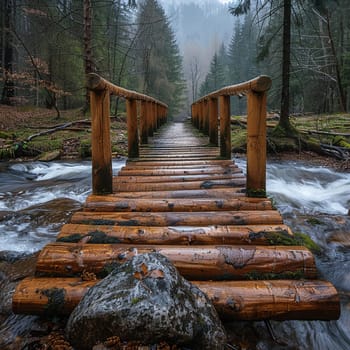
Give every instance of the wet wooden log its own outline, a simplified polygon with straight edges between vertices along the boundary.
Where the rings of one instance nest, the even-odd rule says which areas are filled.
[[[185,182],[173,182],[151,183],[120,183],[115,177],[113,180],[113,191],[117,192],[120,191],[124,192],[145,191],[152,191],[175,190],[181,190],[204,189],[221,188],[226,187],[239,188],[237,187],[244,188],[247,180],[242,176],[233,179],[215,180],[193,181]]]
[[[197,227],[193,226],[179,227],[151,227],[100,225],[65,224],[62,228],[56,241],[76,243],[82,240],[86,243],[117,243],[126,244],[179,245],[211,245],[215,244],[242,245],[252,244],[257,245],[271,245],[286,240],[286,238],[293,237],[292,233],[288,226],[284,225],[261,225],[239,226],[215,226]]]
[[[247,122],[247,194],[252,197],[266,196],[266,102],[267,96],[265,92],[251,92],[248,94],[247,115],[248,113]]]
[[[188,165],[183,165],[175,166],[177,165],[169,166],[163,166],[159,167],[155,166],[147,166],[147,163],[145,163],[144,166],[133,166],[129,164],[121,169],[121,172],[128,171],[142,172],[143,170],[147,171],[151,171],[155,172],[160,171],[160,175],[164,171],[179,171],[190,172],[194,171],[196,172],[201,171],[201,173],[218,172],[225,172],[234,171],[234,169],[237,169],[237,165],[233,164],[220,166],[221,165],[192,165],[194,166]]]
[[[126,166],[128,170],[144,170],[142,169],[149,170],[162,169],[169,170],[167,169],[176,170],[181,169],[185,170],[200,169],[207,169],[218,168],[225,169],[229,168],[236,167],[236,165],[231,163],[229,164],[212,164],[214,165],[206,164],[195,164],[191,165],[190,163],[184,164],[180,164],[176,165],[176,163],[172,164],[156,165],[150,165],[145,161],[146,162],[141,162],[136,165],[129,163],[128,162]]]
[[[214,155],[219,156],[219,148],[215,147],[211,147],[195,148],[190,149],[183,147],[178,149],[174,148],[164,148],[166,147],[159,148],[149,148],[141,147],[140,152],[140,156],[157,156],[162,157],[177,156],[181,158],[188,156],[199,156],[199,157],[203,156]]]
[[[140,162],[146,162],[144,163],[151,162],[174,162],[172,163],[179,162],[196,162],[200,161],[207,162],[214,161],[218,160],[219,156],[217,155],[210,156],[210,155],[205,156],[201,157],[195,156],[189,156],[189,155],[185,157],[179,157],[175,156],[171,157],[172,156],[166,157],[161,156],[159,157],[153,156],[147,157],[149,156],[140,156],[136,159]]]
[[[36,272],[39,276],[47,275],[52,276],[73,276],[85,271],[92,272],[101,277],[107,275],[112,269],[130,259],[135,255],[153,252],[157,252],[167,257],[185,278],[197,280],[261,279],[294,278],[316,278],[316,268],[312,253],[304,247],[294,246],[217,246],[166,246],[103,244],[52,243],[45,246],[40,253],[37,261]]]
[[[142,169],[137,169],[128,167],[124,167],[118,172],[118,176],[122,177],[125,176],[137,176],[158,177],[172,175],[180,176],[181,175],[208,175],[231,174],[242,173],[242,170],[237,167],[229,167],[225,168],[217,167],[203,168],[203,167],[188,169],[160,169],[156,168]]]
[[[232,149],[231,142],[231,137],[230,114],[230,96],[225,95],[223,96],[219,96],[220,124],[220,155],[227,159],[231,158]]]
[[[92,189],[94,194],[101,194],[112,193],[112,160],[110,134],[110,96],[108,91],[97,91],[99,92],[91,91],[91,113],[92,119],[91,123],[92,127],[91,139],[92,155]]]
[[[293,280],[266,280],[262,281],[249,281],[191,282],[204,292],[212,301],[221,319],[230,321],[237,320],[263,320],[267,319],[284,320],[294,319],[301,320],[337,320],[340,315],[340,306],[339,297],[334,287],[328,282],[316,280],[297,281]],[[52,315],[69,315],[77,305],[88,289],[95,285],[98,281],[83,281],[79,278],[34,278],[30,277],[23,280],[19,283],[14,294],[12,305],[13,312],[21,314]]]
[[[207,165],[224,166],[233,164],[232,160],[227,159],[227,160],[216,159],[212,160],[193,160],[195,161],[189,160],[165,161],[156,161],[148,160],[150,161],[143,160],[145,161],[141,161],[137,158],[133,158],[135,159],[130,159],[128,160],[128,164],[130,164],[135,167],[136,166],[151,166],[155,167],[164,166],[191,166],[191,168],[194,164],[195,166],[202,165]]]
[[[210,146],[206,145],[204,146],[200,145],[196,146],[186,145],[186,144],[182,146],[180,145],[176,145],[176,143],[174,143],[174,139],[170,140],[169,141],[169,145],[156,145],[152,143],[146,145],[142,145],[140,149],[142,153],[143,152],[148,152],[165,153],[169,152],[170,153],[182,153],[201,152],[205,152],[214,153],[218,152],[219,148],[217,147]]]
[[[168,161],[172,159],[183,161],[181,160],[189,160],[193,159],[195,160],[218,159],[219,155],[217,151],[213,152],[207,151],[209,152],[189,152],[188,153],[184,152],[141,152],[139,156],[139,159],[148,158],[155,160]]]
[[[124,176],[118,176],[114,178],[113,183],[149,183],[172,182],[172,183],[179,182],[190,182],[203,181],[218,180],[241,179],[245,179],[244,175],[240,171],[235,173],[221,174],[209,174],[187,175],[173,175],[151,176],[128,176],[124,174]]]
[[[204,282],[194,282],[200,289],[209,296],[221,318],[225,320],[264,320],[268,319],[279,320],[295,319],[296,320],[337,320],[340,316],[340,305],[338,293],[331,283],[317,280],[308,281],[304,280],[300,281],[290,280],[267,280],[263,281],[233,281],[212,283]]]
[[[274,210],[266,210],[262,211],[221,211],[219,216],[217,212],[156,212],[151,215],[149,213],[135,212],[116,213],[104,212],[99,213],[87,212],[77,212],[72,216],[71,223],[79,224],[109,225],[132,226],[193,226],[216,225],[257,225],[266,224],[268,225],[283,224],[282,218],[278,211]]]
[[[245,195],[245,190],[241,187],[233,188],[229,188],[211,189],[202,189],[182,190],[150,191],[146,191],[138,192],[140,191],[131,192],[127,192],[119,191],[110,195],[117,198],[160,198],[160,199],[167,198],[169,199],[174,198],[201,198],[205,197],[210,198],[227,198],[225,199],[234,198],[239,198]]]
[[[139,156],[139,139],[138,132],[137,109],[137,100],[133,99],[126,99],[127,124],[128,144],[128,157],[133,158],[135,158]]]
[[[226,211],[241,210],[273,210],[271,201],[265,198],[250,198],[216,199],[196,198],[198,199],[152,199],[151,201],[148,199],[132,199],[118,198],[111,196],[98,196],[92,195],[87,198],[84,208],[85,211],[100,212],[174,212]]]

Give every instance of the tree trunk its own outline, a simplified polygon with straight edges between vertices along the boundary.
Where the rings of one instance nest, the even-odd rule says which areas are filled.
[[[3,19],[3,39],[2,48],[3,52],[2,59],[3,74],[4,78],[4,83],[1,100],[1,103],[9,105],[12,105],[14,96],[15,96],[14,83],[12,79],[13,68],[14,54],[14,47],[13,40],[12,29],[11,29],[14,24],[15,8],[15,0],[5,0],[2,6],[3,14],[2,13]]]
[[[85,73],[86,75],[93,72],[92,50],[91,46],[92,40],[92,7],[91,0],[84,0],[83,8],[84,14],[84,33],[83,37],[84,45],[84,61]],[[82,112],[86,113],[89,108],[90,102],[89,90],[86,88],[86,94],[85,105]]]
[[[281,107],[281,111],[279,124],[284,130],[289,131],[292,129],[289,118],[289,103],[290,93],[289,88],[290,82],[291,48],[291,0],[284,0],[283,11],[284,9],[283,26],[283,44],[282,67],[282,84]]]
[[[332,54],[334,60],[336,75],[336,80],[337,88],[339,96],[339,101],[340,107],[342,112],[346,112],[346,94],[343,87],[342,82],[340,68],[339,60],[338,59],[336,50],[330,25],[330,21],[329,12],[327,11],[325,18],[326,19],[327,27],[327,34],[328,36]]]

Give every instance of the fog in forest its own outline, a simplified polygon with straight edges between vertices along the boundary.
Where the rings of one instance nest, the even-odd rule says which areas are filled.
[[[199,97],[224,86],[248,80],[262,74],[270,76],[273,83],[269,94],[268,109],[279,112],[284,91],[289,94],[284,100],[290,100],[289,113],[330,113],[348,111],[350,104],[350,44],[350,4],[348,0],[266,1],[262,7],[259,1],[185,0],[88,0],[78,1],[66,0],[58,2],[47,0],[36,2],[25,0],[5,0],[1,2],[0,33],[0,79],[1,103],[9,105],[30,105],[67,110],[80,107],[86,103],[85,74],[95,72],[118,85],[156,97],[170,106],[170,114],[188,111],[191,103]],[[240,114],[245,112],[244,102],[238,101],[233,107],[232,113]],[[283,28],[288,28],[289,32],[283,37]],[[114,107],[115,115],[121,106]]]
[[[228,8],[229,6],[228,2],[213,0],[214,1],[199,0],[195,1],[173,0],[162,0],[161,3],[164,8],[176,36],[180,51],[183,56],[183,62],[184,74],[187,84],[188,97],[191,101],[191,70],[198,69],[198,88],[205,78],[209,70],[211,59],[222,43],[228,46],[232,34],[234,21],[237,19],[229,14]]]

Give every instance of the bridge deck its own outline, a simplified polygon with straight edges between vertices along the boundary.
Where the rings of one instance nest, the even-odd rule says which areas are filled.
[[[69,313],[88,289],[107,273],[109,269],[140,253],[159,251],[171,260],[183,276],[195,283],[212,298],[213,302],[222,318],[241,319],[331,319],[339,317],[339,302],[337,293],[330,283],[318,280],[314,257],[307,248],[295,244],[291,230],[284,224],[280,214],[267,198],[248,198],[245,193],[245,175],[232,161],[220,159],[218,148],[210,145],[207,138],[193,129],[189,123],[167,123],[141,148],[139,158],[130,160],[113,180],[113,195],[89,195],[83,210],[75,213],[68,224],[64,225],[56,241],[44,247],[38,258],[35,276],[22,281],[17,288],[13,298],[13,308],[16,313],[44,314],[50,312],[65,314]],[[63,290],[65,298],[56,305],[48,290]]]

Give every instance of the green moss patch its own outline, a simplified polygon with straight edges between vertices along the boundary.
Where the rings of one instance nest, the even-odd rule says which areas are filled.
[[[302,270],[299,270],[295,271],[288,271],[281,273],[274,273],[272,272],[262,273],[255,271],[245,274],[245,278],[249,280],[263,280],[284,279],[291,279],[295,280],[304,279],[305,275],[303,271]]]
[[[303,246],[307,248],[311,251],[316,254],[319,254],[321,251],[321,249],[308,235],[300,233],[296,233],[292,236],[286,233],[286,234],[281,233],[275,234],[277,233],[267,233],[265,236],[270,244],[273,245],[298,246]]]

